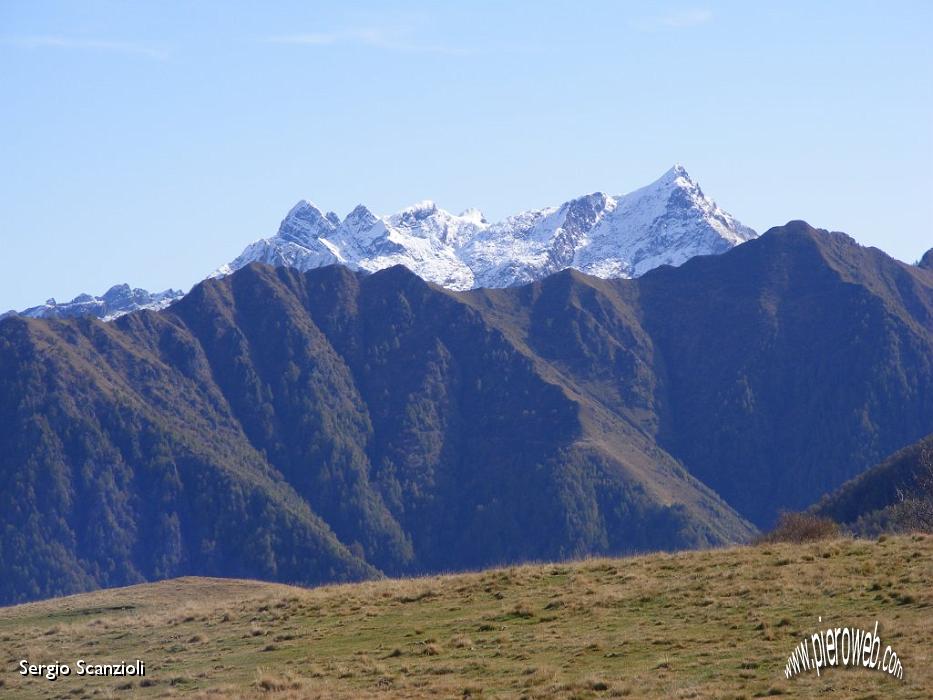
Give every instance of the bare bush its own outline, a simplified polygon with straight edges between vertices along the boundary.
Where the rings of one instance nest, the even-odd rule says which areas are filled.
[[[840,525],[831,519],[809,513],[789,512],[783,512],[779,517],[777,524],[771,531],[760,536],[755,540],[756,544],[786,542],[791,543],[799,543],[822,540],[837,537],[841,534]]]

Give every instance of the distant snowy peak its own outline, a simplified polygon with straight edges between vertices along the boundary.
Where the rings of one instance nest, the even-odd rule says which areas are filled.
[[[625,195],[613,196],[599,192],[579,197],[556,207],[522,212],[492,224],[475,208],[454,216],[427,199],[390,216],[377,216],[361,204],[343,219],[306,201],[299,202],[284,218],[276,235],[250,244],[237,259],[219,269],[211,276],[223,276],[255,261],[305,270],[339,262],[357,270],[373,271],[397,264],[404,265],[423,278],[449,288],[506,287],[533,281],[569,267],[602,277],[634,277],[662,264],[678,265],[697,255],[719,253],[758,235],[715,204],[678,164],[652,184]]]
[[[100,297],[87,294],[80,295],[68,302],[58,302],[54,299],[49,299],[44,304],[21,311],[18,315],[35,318],[72,318],[90,316],[109,321],[131,312],[143,309],[159,310],[165,308],[185,295],[182,291],[169,289],[159,293],[153,293],[137,288],[131,288],[126,284],[120,284],[112,287]]]
[[[568,267],[601,277],[635,277],[663,264],[679,265],[694,256],[721,253],[758,235],[715,204],[679,164],[674,166],[652,184],[624,195],[614,196],[598,192],[572,199],[559,206],[521,212],[491,224],[478,209],[469,209],[456,216],[427,199],[389,216],[378,216],[361,204],[343,219],[303,199],[290,210],[274,236],[251,243],[236,259],[213,272],[212,277],[224,276],[254,261],[304,270],[337,263],[370,273],[400,263],[427,280],[457,291],[477,287],[507,287],[534,281]],[[100,297],[84,294],[61,304],[53,299],[24,311],[20,315],[41,318],[68,318],[91,315],[108,321],[139,309],[163,309],[183,296],[183,292],[171,289],[155,294],[123,284],[113,287]],[[933,267],[928,253],[922,265]]]

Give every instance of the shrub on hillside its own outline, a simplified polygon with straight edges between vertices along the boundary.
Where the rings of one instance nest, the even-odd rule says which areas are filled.
[[[919,466],[912,491],[908,492],[898,489],[899,502],[896,507],[897,511],[897,525],[899,530],[907,532],[916,531],[928,533],[933,533],[933,445],[928,445],[923,448],[919,457]]]
[[[779,517],[777,524],[771,531],[760,536],[756,540],[757,544],[783,542],[800,543],[838,537],[841,533],[840,526],[832,519],[808,513],[790,512],[784,512]]]

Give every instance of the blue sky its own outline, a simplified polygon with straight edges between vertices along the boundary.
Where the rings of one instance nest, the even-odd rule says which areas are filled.
[[[53,296],[61,300],[123,281],[152,289],[189,286],[259,237],[273,234],[285,212],[301,197],[344,215],[360,202],[383,214],[428,197],[452,212],[476,205],[491,219],[598,190],[621,193],[646,184],[680,161],[720,205],[759,231],[795,218],[849,234],[911,263],[933,244],[933,5],[927,2],[516,3],[106,2],[0,2],[0,309],[21,308]]]

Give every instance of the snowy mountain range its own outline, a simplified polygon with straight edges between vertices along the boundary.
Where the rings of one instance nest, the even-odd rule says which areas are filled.
[[[401,263],[424,279],[457,291],[477,287],[507,287],[528,283],[569,267],[600,277],[636,277],[661,264],[679,265],[695,255],[720,253],[757,235],[717,206],[678,164],[653,183],[626,195],[613,196],[599,192],[576,198],[556,207],[523,212],[492,224],[478,210],[470,209],[456,216],[426,200],[390,216],[377,216],[360,204],[343,219],[304,200],[296,204],[283,221],[276,235],[250,244],[236,260],[218,269],[213,276],[224,276],[254,261],[306,270],[335,263],[370,272]]]
[[[426,200],[392,215],[378,216],[360,204],[342,220],[335,212],[325,212],[306,200],[298,203],[288,213],[274,236],[251,243],[235,260],[218,268],[210,277],[222,277],[255,261],[305,270],[338,263],[356,270],[371,272],[401,263],[424,279],[457,291],[477,287],[509,287],[537,280],[569,267],[600,277],[636,277],[660,265],[679,265],[694,256],[721,253],[758,235],[715,204],[679,164],[674,166],[652,184],[624,195],[588,194],[554,207],[522,212],[492,224],[474,208],[455,215]],[[20,313],[36,317],[66,317],[92,315],[108,320],[142,308],[163,308],[184,295],[174,290],[153,294],[121,284],[100,297],[82,295],[67,303],[48,302]]]
[[[58,302],[53,298],[48,299],[45,303],[19,312],[19,315],[36,318],[73,318],[87,316],[93,316],[108,321],[136,310],[145,309],[158,310],[164,308],[185,295],[183,291],[170,289],[157,293],[151,293],[141,288],[131,288],[126,284],[120,284],[112,287],[101,296],[93,296],[89,294],[82,294],[67,302]]]

